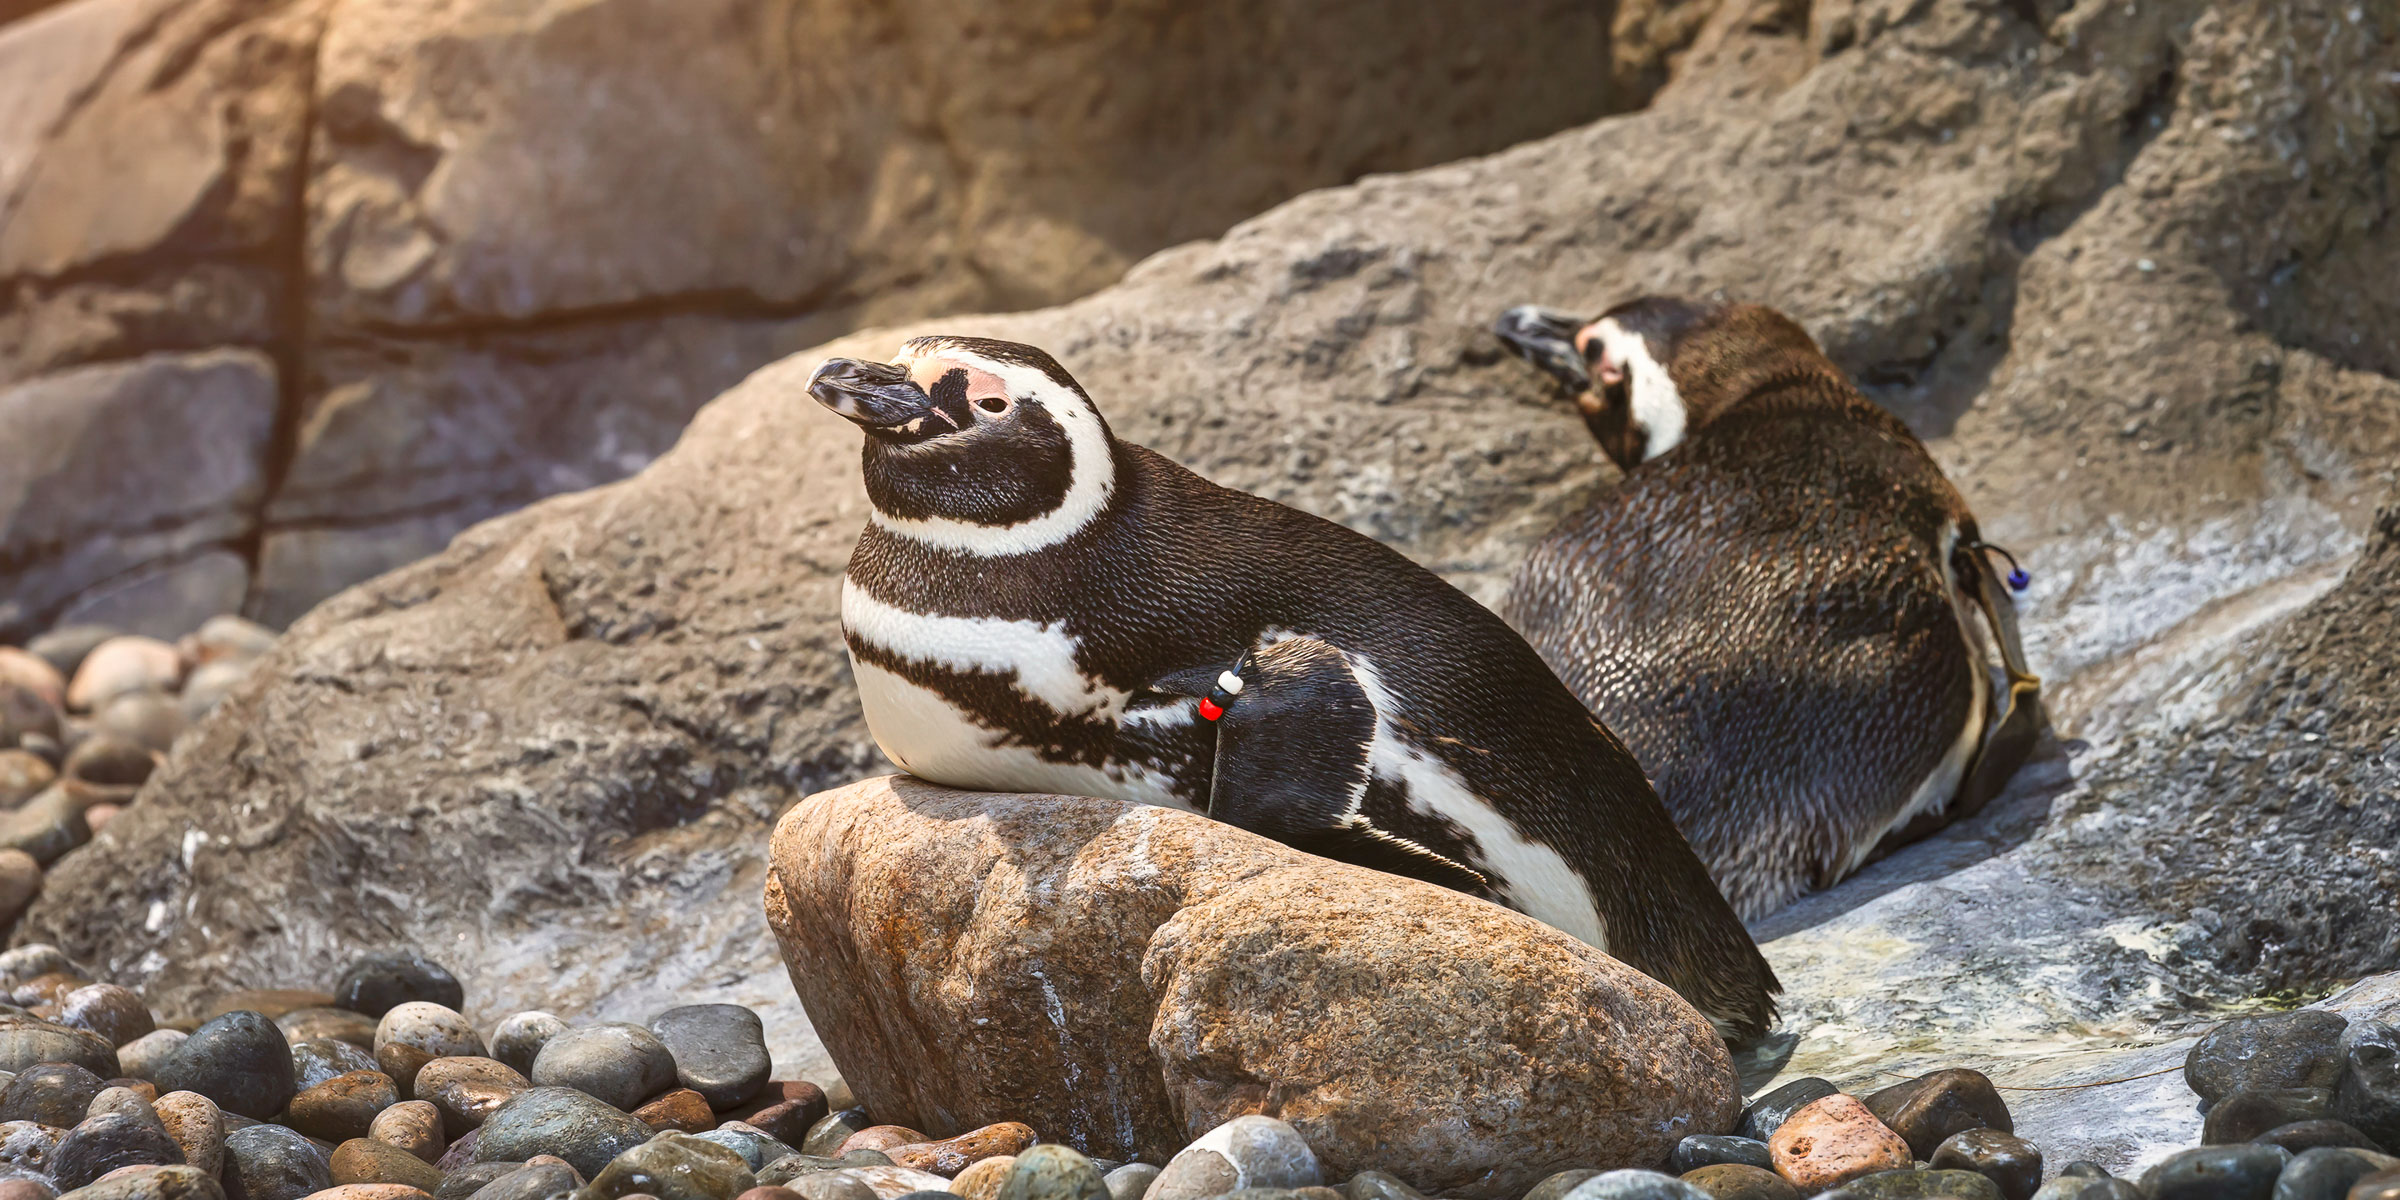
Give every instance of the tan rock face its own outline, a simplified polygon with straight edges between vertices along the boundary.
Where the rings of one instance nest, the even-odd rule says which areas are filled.
[[[1823,1191],[1875,1172],[1910,1168],[1915,1161],[1906,1140],[1876,1119],[1864,1103],[1849,1095],[1837,1094],[1817,1100],[1795,1112],[1770,1136],[1769,1147],[1777,1174],[1807,1192]]]
[[[1203,1132],[1244,1113],[1274,1115],[1300,1128],[1334,1179],[1368,1167],[1392,1170],[1432,1193],[1479,1197],[1514,1196],[1548,1173],[1573,1165],[1654,1163],[1685,1134],[1726,1129],[1739,1109],[1731,1063],[1705,1021],[1664,987],[1532,919],[1430,885],[1328,862],[1187,813],[1080,798],[981,796],[892,777],[817,795],[788,813],[775,834],[767,906],[793,980],[825,1045],[871,1112],[937,1131],[964,1130],[1006,1115],[1100,1156],[1162,1161]]]
[[[142,354],[248,347],[274,358],[268,390],[286,437],[254,446],[248,467],[277,491],[213,537],[239,549],[203,559],[130,518],[109,527],[146,538],[129,553],[151,574],[42,562],[59,581],[0,614],[0,637],[42,627],[66,610],[140,627],[159,606],[243,603],[281,625],[340,587],[441,549],[463,527],[544,495],[617,480],[669,446],[697,406],[759,365],[865,322],[1053,303],[1102,287],[1151,250],[1225,228],[1300,190],[1495,149],[1601,114],[1605,16],[1576,0],[1536,0],[1486,12],[1350,0],[1296,7],[1263,0],[971,3],[960,0],[623,0],[531,5],[504,0],[91,0],[0,28],[0,387]],[[0,563],[26,553],[0,536]],[[179,472],[150,464],[162,488]]]

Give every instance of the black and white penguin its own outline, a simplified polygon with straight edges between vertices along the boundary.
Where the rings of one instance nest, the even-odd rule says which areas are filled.
[[[845,575],[841,618],[870,730],[887,756],[910,773],[955,787],[1090,795],[1187,808],[1330,857],[1433,881],[1514,907],[1582,939],[1677,990],[1736,1041],[1762,1033],[1774,1014],[1772,971],[1623,748],[1503,622],[1437,577],[1375,541],[1323,519],[1209,482],[1148,449],[1116,441],[1085,391],[1048,354],[1027,345],[958,337],[917,338],[890,364],[833,359],[815,371],[810,394],[865,430],[864,477],[873,511]]]
[[[1591,433],[1624,473],[1623,483],[1553,529],[1520,567],[1500,610],[1604,723],[1622,736],[1737,911],[1752,918],[1850,874],[1877,854],[1981,808],[2026,758],[2039,731],[2039,680],[2027,670],[2009,597],[1971,511],[1918,439],[1897,419],[1864,397],[1795,322],[1766,307],[1645,296],[1587,320],[1529,306],[1509,311],[1495,327],[1503,342],[1572,389]]]

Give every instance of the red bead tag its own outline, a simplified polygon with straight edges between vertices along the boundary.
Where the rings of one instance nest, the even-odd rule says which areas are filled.
[[[1198,703],[1198,713],[1205,720],[1212,722],[1219,720],[1223,714],[1224,709],[1207,697],[1201,697]]]

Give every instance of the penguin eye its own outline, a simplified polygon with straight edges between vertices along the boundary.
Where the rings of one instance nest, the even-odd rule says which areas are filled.
[[[977,406],[988,413],[997,414],[1005,412],[1010,407],[1010,402],[1006,397],[998,396],[985,396],[976,400]]]

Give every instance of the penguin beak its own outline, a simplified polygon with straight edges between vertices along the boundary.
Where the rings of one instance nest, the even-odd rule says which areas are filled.
[[[806,390],[827,409],[871,431],[896,429],[921,419],[934,410],[934,401],[900,366],[842,358],[826,360],[812,375]]]
[[[1584,391],[1594,386],[1587,363],[1575,343],[1576,334],[1589,322],[1560,311],[1526,304],[1504,312],[1495,323],[1492,330],[1510,350],[1573,390]]]

